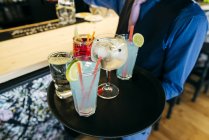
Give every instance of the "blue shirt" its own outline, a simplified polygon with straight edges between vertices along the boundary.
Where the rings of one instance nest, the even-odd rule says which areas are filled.
[[[208,28],[208,23],[207,18],[205,14],[202,10],[197,3],[194,2],[183,10],[180,14],[175,20],[169,33],[165,36],[164,40],[164,44],[162,47],[167,50],[166,53],[166,57],[164,65],[164,70],[162,82],[162,85],[166,95],[167,100],[177,96],[183,91],[184,84],[187,78],[194,66],[198,57],[200,51],[206,35]],[[83,0],[89,3],[94,4],[100,6],[106,7],[112,9],[117,13],[120,14],[124,5],[125,0]],[[142,4],[140,12],[140,17],[138,18],[143,18],[146,13],[157,3],[161,0],[148,0]]]

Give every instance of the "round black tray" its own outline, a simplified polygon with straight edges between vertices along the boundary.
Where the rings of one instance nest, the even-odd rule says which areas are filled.
[[[131,135],[142,131],[147,128],[151,126],[158,120],[161,115],[164,108],[165,102],[165,95],[161,85],[159,81],[155,78],[151,76],[151,74],[142,69],[138,68],[134,72],[132,79],[124,81],[116,78],[115,71],[112,74],[112,83],[118,86],[120,90],[120,94],[115,98],[110,100],[106,100],[98,97],[96,113],[89,117],[80,117],[75,110],[72,98],[61,100],[56,96],[55,91],[54,85],[53,81],[49,86],[47,95],[49,107],[57,119],[67,127],[77,132],[93,136],[104,137],[109,138],[113,138]],[[105,73],[102,69],[100,83],[105,82]]]

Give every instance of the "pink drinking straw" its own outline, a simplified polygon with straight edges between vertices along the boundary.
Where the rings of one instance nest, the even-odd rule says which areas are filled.
[[[86,95],[85,94],[83,81],[82,72],[80,63],[77,63],[78,73],[79,73],[79,77],[81,88],[82,96],[83,94],[82,103],[80,109],[84,108],[83,107],[84,101],[84,99]]]
[[[89,92],[88,91],[87,96],[86,99],[85,97],[86,101],[88,101],[90,94],[92,90],[93,86],[97,73],[98,69],[102,59],[100,56],[99,59],[98,59],[95,67],[93,72],[94,76],[92,81],[91,82]],[[84,102],[84,98],[82,98],[82,103],[81,108],[83,108]]]
[[[130,25],[129,36],[129,41],[132,41],[134,28],[134,25],[132,25],[131,27]]]
[[[96,65],[93,72],[94,76],[92,81],[90,87],[89,91],[87,95],[87,99],[88,99],[92,90],[93,86],[97,73],[98,69],[102,59],[100,56],[97,61]]]
[[[128,69],[128,62],[127,64],[126,62],[125,67],[122,72],[122,77],[126,77]]]
[[[81,67],[80,63],[77,63],[77,65],[79,76],[81,87],[81,91],[84,96],[84,88],[82,74]]]
[[[129,41],[132,42],[133,34],[134,28],[133,24],[131,27],[130,25],[129,37]],[[128,63],[126,63],[125,67],[122,72],[122,77],[125,77],[127,74],[128,67]]]

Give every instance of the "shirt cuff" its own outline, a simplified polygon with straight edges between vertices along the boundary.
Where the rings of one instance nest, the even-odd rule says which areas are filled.
[[[165,93],[166,99],[167,100],[169,100],[180,95],[182,93],[183,89],[183,88],[180,87],[171,83],[163,82],[162,85],[163,88]]]

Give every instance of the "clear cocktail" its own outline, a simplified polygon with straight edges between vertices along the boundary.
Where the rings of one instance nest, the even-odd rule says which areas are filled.
[[[123,65],[126,61],[128,56],[127,46],[126,42],[121,35],[117,35],[103,34],[105,35],[101,35],[97,36],[92,45],[91,56],[91,57],[93,61],[97,61],[97,59],[101,58],[101,65],[102,69],[106,70],[107,76],[107,83],[104,83],[99,86],[99,91],[98,96],[105,99],[111,99],[116,97],[119,93],[119,89],[114,84],[110,83],[110,71],[113,70],[117,69]]]
[[[55,85],[56,92],[57,96],[61,99],[64,99],[71,96],[72,94],[70,89],[69,82],[67,81],[65,73],[66,73],[66,67],[72,60],[72,55],[70,53],[64,52],[56,52],[51,54],[50,54],[48,58],[49,68],[50,66],[50,72]]]

